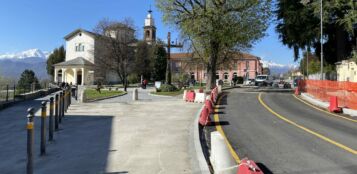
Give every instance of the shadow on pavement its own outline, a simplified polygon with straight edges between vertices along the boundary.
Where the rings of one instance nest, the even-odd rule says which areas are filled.
[[[262,170],[264,174],[273,174],[273,172],[266,166],[262,163],[256,162],[258,163],[256,163],[258,167]]]
[[[48,116],[46,122],[46,156],[40,156],[40,117],[35,117],[34,122],[34,147],[33,151],[34,157],[34,173],[39,174],[55,173],[58,174],[74,174],[97,173],[105,173],[108,163],[108,159],[109,153],[118,153],[119,149],[110,149],[110,145],[111,141],[113,116],[105,115],[88,116],[82,115],[65,115],[59,127],[61,131],[54,132],[54,141],[48,143]],[[33,101],[23,102],[1,111],[0,112],[0,146],[0,170],[2,174],[22,173],[26,173],[26,144],[27,140],[26,121],[26,111],[28,107],[34,107],[38,110],[42,100],[35,100]],[[117,172],[112,172],[107,174],[121,174],[130,173],[127,171],[121,171]]]
[[[210,125],[207,126],[218,126],[218,125],[222,126],[229,125],[229,122],[227,121],[221,121],[217,122],[213,121],[213,123],[212,121]]]

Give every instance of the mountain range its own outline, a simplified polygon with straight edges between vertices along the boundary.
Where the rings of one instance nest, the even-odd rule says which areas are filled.
[[[262,63],[264,68],[266,68],[266,67],[270,69],[270,73],[273,75],[278,75],[286,73],[291,70],[297,69],[298,65],[292,64],[281,64],[271,61],[261,60]]]
[[[21,74],[25,69],[29,69],[34,71],[36,75],[39,79],[48,79],[49,77],[47,74],[46,66],[46,62],[50,52],[42,51],[38,49],[29,49],[31,50],[21,51],[23,52],[14,53],[0,54],[0,75],[4,77],[18,79],[20,78]]]

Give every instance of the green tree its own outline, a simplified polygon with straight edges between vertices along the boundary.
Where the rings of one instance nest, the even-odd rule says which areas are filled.
[[[150,79],[152,71],[153,71],[153,60],[152,62],[153,57],[152,52],[152,46],[148,45],[145,41],[139,41],[137,44],[135,56],[135,73],[140,76],[142,75],[145,79]]]
[[[289,0],[279,0],[277,4],[277,9],[275,12],[277,16],[277,24],[276,29],[283,44],[294,49],[294,61],[298,60],[300,50],[312,47],[316,50],[316,55],[320,57],[321,50],[320,37],[320,1],[314,0],[291,1]],[[351,53],[354,44],[356,47],[356,38],[355,36],[357,28],[352,27],[357,23],[357,14],[355,9],[357,2],[350,0],[336,0],[332,1],[323,1],[323,28],[324,46],[324,63],[333,64],[338,61],[346,59]]]
[[[271,0],[263,0],[259,1],[255,0],[242,1],[234,0],[206,0],[202,1],[194,0],[156,0],[158,8],[164,13],[163,19],[165,23],[176,27],[181,31],[181,35],[187,39],[191,45],[190,50],[194,52],[194,56],[200,58],[205,65],[207,73],[206,88],[209,89],[215,85],[216,71],[217,67],[232,58],[232,54],[250,48],[254,42],[263,37],[268,25],[270,14]]]
[[[36,76],[35,77],[35,73],[31,70],[25,69],[27,70],[24,70],[18,82],[17,87],[19,90],[30,91],[32,89],[32,85],[35,84],[35,89],[39,89],[41,87],[39,82]]]
[[[62,47],[61,45],[61,47],[54,49],[52,54],[50,54],[47,60],[47,73],[53,77],[54,75],[54,66],[52,65],[65,61],[65,58],[66,52],[63,45]]]
[[[167,62],[167,54],[165,49],[162,44],[156,44],[154,47],[154,65],[152,74],[152,78],[156,81],[162,81],[166,78],[165,77]]]

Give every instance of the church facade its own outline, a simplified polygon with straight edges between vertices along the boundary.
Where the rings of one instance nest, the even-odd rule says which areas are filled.
[[[78,29],[65,36],[64,38],[66,42],[66,56],[65,61],[54,65],[55,72],[54,73],[54,82],[64,82],[69,83],[75,85],[91,85],[95,83],[95,81],[100,80],[111,83],[119,83],[120,81],[119,77],[114,73],[109,71],[105,71],[101,70],[101,72],[97,71],[98,66],[95,66],[98,61],[98,56],[96,54],[101,51],[102,48],[99,46],[101,41],[97,39],[98,34],[82,29]],[[145,20],[144,31],[144,39],[148,44],[152,44],[156,42],[156,29],[154,20],[152,15],[152,11],[150,10]],[[110,31],[108,35],[104,37],[115,37],[117,36],[112,36]],[[134,32],[132,33],[133,37],[134,37]]]
[[[54,82],[64,82],[76,85],[93,85],[98,79],[110,83],[119,83],[120,79],[115,73],[107,71],[99,73],[96,69],[96,65],[98,57],[95,53],[100,52],[101,47],[97,46],[101,44],[97,38],[98,34],[82,29],[78,29],[65,36],[64,38],[66,42],[66,56],[65,61],[54,65],[55,72],[54,73]],[[242,53],[235,55],[231,61],[222,66],[217,69],[216,78],[221,79],[228,83],[236,76],[242,77],[245,79],[254,79],[256,75],[262,74],[262,63],[260,62],[260,58],[249,54]],[[171,53],[171,65],[172,75],[185,73],[190,75],[191,79],[195,79],[196,81],[205,82],[206,75],[206,71],[203,64],[197,61],[191,54],[183,53]],[[154,20],[151,9],[149,10],[144,25],[143,30],[144,40],[149,44],[154,44],[156,41],[156,29]]]

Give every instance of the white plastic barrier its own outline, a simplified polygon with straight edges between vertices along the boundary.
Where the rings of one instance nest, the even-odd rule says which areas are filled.
[[[193,102],[200,103],[204,103],[206,98],[206,94],[204,93],[195,93],[196,97],[195,95],[195,101]]]
[[[215,173],[216,174],[236,174],[237,170],[237,165],[235,161],[231,155],[225,142],[225,141],[224,137],[217,131],[215,131],[211,133],[211,154],[210,159],[214,169]]]
[[[184,90],[183,97],[184,102],[186,99],[187,90]]]

